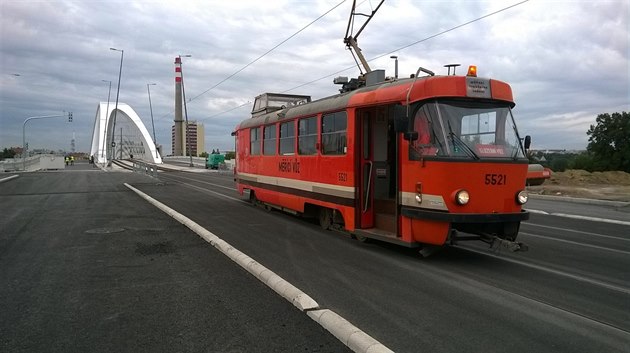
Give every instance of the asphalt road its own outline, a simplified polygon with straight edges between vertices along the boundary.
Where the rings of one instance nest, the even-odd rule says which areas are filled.
[[[531,198],[527,204],[527,208],[531,210],[541,211],[550,214],[562,215],[566,218],[568,216],[576,219],[580,217],[589,218],[602,218],[608,220],[617,220],[625,222],[630,222],[630,203],[626,202],[587,200],[584,202],[591,202],[592,204],[577,202],[566,202],[550,199],[545,199]]]
[[[478,351],[511,352],[627,352],[630,339],[630,229],[629,223],[619,224],[533,213],[530,221],[522,225],[519,240],[528,244],[531,251],[524,253],[496,252],[479,243],[469,243],[447,249],[427,259],[422,259],[413,251],[381,243],[363,244],[342,233],[321,230],[316,224],[276,211],[271,212],[249,205],[236,194],[231,176],[214,172],[200,173],[167,172],[159,175],[164,184],[142,184],[138,188],[190,218],[286,279],[315,299],[322,307],[333,310],[391,349],[397,352],[437,351],[446,352]],[[611,210],[604,205],[579,205],[581,213],[603,215]],[[551,210],[572,206],[544,203]],[[627,216],[626,209],[613,210],[622,219]]]
[[[148,203],[124,186],[125,182],[152,190],[161,190],[177,199],[180,187],[128,172],[103,172],[84,162],[60,171],[23,174],[0,185],[0,351],[5,352],[349,352],[348,348],[318,324],[220,253],[187,228]]]
[[[322,230],[313,222],[279,212],[268,212],[243,201],[234,189],[232,176],[214,171],[161,172],[158,180],[126,172],[100,172],[79,164],[62,172],[24,174],[0,185],[1,228],[0,243],[0,351],[89,351],[328,352],[347,351],[346,347],[309,318],[184,227],[122,186],[125,181],[188,217],[306,292],[325,309],[331,309],[396,352],[451,352],[474,351],[509,352],[627,352],[630,335],[630,226],[624,221],[627,209],[596,205],[569,205],[552,201],[528,204],[549,214],[534,214],[521,228],[520,240],[530,245],[529,253],[495,252],[476,242],[446,249],[425,260],[410,250],[382,243],[359,243],[343,233]],[[552,215],[573,209],[585,215],[614,216],[621,224]]]

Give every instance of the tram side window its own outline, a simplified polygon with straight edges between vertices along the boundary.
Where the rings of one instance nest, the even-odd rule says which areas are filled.
[[[276,155],[276,126],[274,125],[264,126],[263,137],[263,155]]]
[[[279,139],[280,143],[280,155],[293,155],[295,152],[295,133],[294,128],[295,124],[293,120],[285,123],[280,124],[280,135]]]
[[[254,128],[250,129],[250,154],[253,155],[260,155],[260,128]]]
[[[322,154],[331,155],[342,155],[346,153],[347,145],[346,136],[347,120],[346,111],[329,114],[322,116]]]
[[[317,117],[312,117],[310,118],[300,119],[298,125],[298,153],[301,155],[313,155],[317,153],[316,147],[317,139]]]

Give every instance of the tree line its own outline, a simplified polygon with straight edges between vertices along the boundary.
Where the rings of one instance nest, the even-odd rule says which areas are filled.
[[[530,163],[537,163],[550,168],[554,171],[561,172],[567,169],[582,169],[590,172],[597,171],[624,171],[630,173],[630,112],[616,112],[611,114],[604,113],[597,116],[595,125],[591,125],[586,133],[589,137],[587,151],[579,153],[544,153],[540,151],[534,151],[529,154]],[[0,153],[0,160],[14,157],[16,153],[15,149],[4,148]],[[234,152],[226,152],[226,159],[234,158]],[[200,155],[204,158],[208,154],[204,152]]]
[[[599,171],[624,171],[630,173],[630,112],[617,112],[612,114],[604,113],[597,116],[595,125],[591,125],[586,133],[589,137],[586,151],[581,153],[544,153],[540,151],[535,151],[529,154],[530,163],[537,163],[550,168],[554,171],[561,172],[567,169],[582,169],[590,172]]]

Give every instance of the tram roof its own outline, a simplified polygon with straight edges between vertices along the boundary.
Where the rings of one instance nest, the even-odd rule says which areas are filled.
[[[246,128],[274,123],[299,117],[307,117],[319,114],[342,110],[354,106],[365,106],[387,104],[404,103],[407,98],[408,89],[414,84],[413,91],[416,95],[415,100],[419,99],[416,94],[425,94],[429,97],[472,97],[467,94],[466,89],[467,85],[466,76],[453,76],[423,76],[416,79],[410,78],[386,81],[373,85],[327,97],[307,103],[278,110],[250,118],[243,121],[238,125],[237,129]],[[506,83],[492,79],[478,78],[490,86],[497,88],[496,95],[488,89],[488,98],[508,101],[513,105],[511,88]],[[358,99],[352,100],[356,95]]]
[[[307,103],[275,111],[247,119],[241,122],[238,128],[245,128],[274,123],[280,121],[292,119],[298,117],[303,117],[314,116],[320,113],[332,112],[341,110],[349,107],[350,100],[353,96],[361,93],[365,93],[377,90],[386,87],[402,86],[405,87],[411,83],[414,79],[402,79],[400,80],[385,81],[377,84],[338,94],[326,97]],[[416,81],[426,78],[422,77]]]

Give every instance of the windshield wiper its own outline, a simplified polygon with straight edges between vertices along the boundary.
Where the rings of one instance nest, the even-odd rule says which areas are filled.
[[[515,162],[518,158],[518,153],[520,149],[520,145],[519,147],[518,145],[514,147],[514,152],[512,156],[512,158]]]
[[[456,141],[459,145],[463,146],[465,151],[472,157],[476,160],[479,160],[480,158],[473,150],[470,146],[469,146],[458,136],[453,132],[451,126],[450,121],[448,121],[449,133],[449,135],[451,138],[453,145],[456,145]]]
[[[430,132],[431,136],[430,137],[430,141],[434,141],[435,142],[439,145],[439,149],[440,151],[444,150],[444,148],[439,138],[438,138],[436,133],[432,122],[429,122]]]

